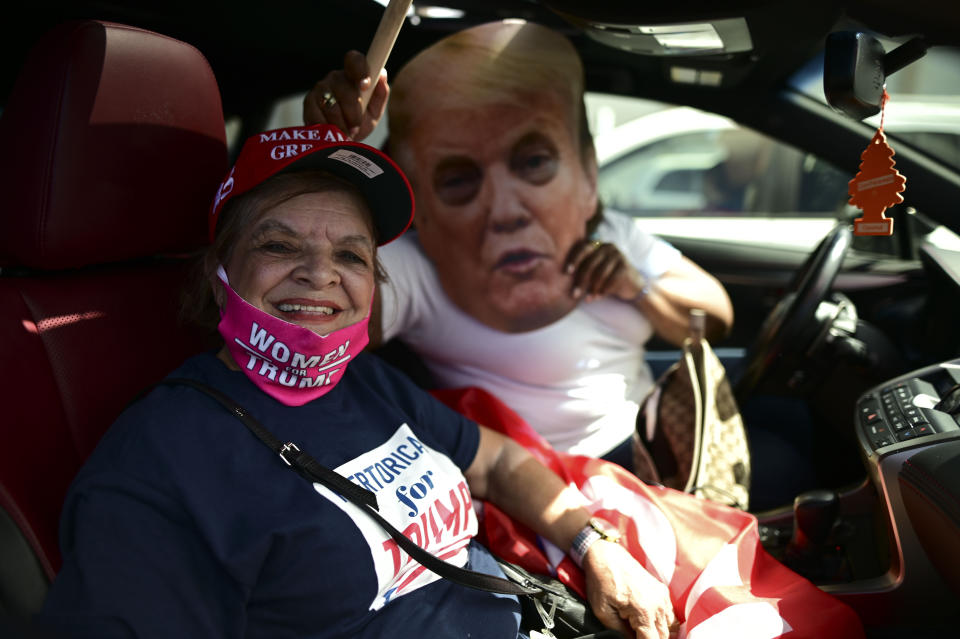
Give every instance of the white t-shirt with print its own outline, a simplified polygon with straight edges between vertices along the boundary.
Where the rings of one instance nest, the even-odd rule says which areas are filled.
[[[414,230],[380,249],[379,254],[390,281],[381,287],[384,341],[398,337],[419,355],[441,388],[480,386],[507,404],[560,451],[596,456],[604,455],[632,434],[639,404],[652,385],[651,372],[644,360],[644,344],[653,334],[649,321],[631,305],[609,298],[579,304],[573,311],[547,327],[520,333],[506,333],[490,328],[467,315],[445,295],[432,263],[424,256]],[[682,256],[672,245],[642,230],[634,218],[608,210],[593,238],[614,244],[647,279],[654,279],[672,268]]]

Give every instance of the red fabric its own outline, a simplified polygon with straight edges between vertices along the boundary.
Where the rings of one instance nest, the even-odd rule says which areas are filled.
[[[619,528],[624,544],[643,566],[668,585],[678,619],[682,622],[679,635],[690,639],[738,637],[756,639],[814,637],[819,639],[864,637],[862,626],[853,610],[775,560],[760,545],[755,516],[671,489],[649,486],[616,464],[593,458],[557,452],[509,407],[481,389],[434,390],[434,396],[459,412],[518,441],[567,482],[579,488],[589,510]],[[564,554],[544,551],[531,530],[518,523],[491,504],[484,503],[480,537],[497,555],[537,572],[555,572],[561,580],[583,594],[584,582],[581,570]]]

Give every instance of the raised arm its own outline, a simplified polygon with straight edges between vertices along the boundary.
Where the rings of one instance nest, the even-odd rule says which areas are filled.
[[[355,141],[363,140],[372,132],[383,115],[389,93],[386,70],[380,74],[366,110],[361,110],[361,93],[368,88],[372,80],[366,58],[360,51],[351,50],[345,56],[343,69],[329,72],[326,76],[315,84],[305,97],[303,105],[303,115],[305,124],[333,124],[349,135]]]

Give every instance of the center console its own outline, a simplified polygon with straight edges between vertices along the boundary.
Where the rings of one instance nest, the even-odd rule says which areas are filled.
[[[919,369],[869,389],[858,398],[853,414],[857,445],[867,468],[867,479],[843,492],[827,490],[811,491],[796,497],[792,513],[782,511],[760,521],[761,540],[774,556],[853,607],[866,624],[892,628],[921,616],[932,621],[956,614],[960,597],[960,358]]]
[[[960,471],[960,358],[920,369],[878,385],[861,395],[856,404],[855,425],[857,437],[870,479],[865,486],[876,498],[876,510],[883,529],[877,534],[878,545],[886,559],[886,570],[877,576],[820,586],[850,603],[863,615],[895,617],[908,607],[912,614],[936,615],[955,611],[960,581]]]

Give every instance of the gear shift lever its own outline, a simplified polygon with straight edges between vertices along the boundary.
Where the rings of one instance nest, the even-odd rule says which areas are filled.
[[[801,552],[814,551],[822,547],[827,541],[839,514],[839,498],[836,492],[831,490],[815,490],[803,493],[797,496],[794,501],[794,530],[790,545]]]
[[[843,563],[842,557],[835,548],[830,548],[831,535],[839,513],[839,495],[833,490],[813,490],[798,495],[794,502],[794,532],[785,552],[784,562],[790,567],[815,583],[836,578]]]

